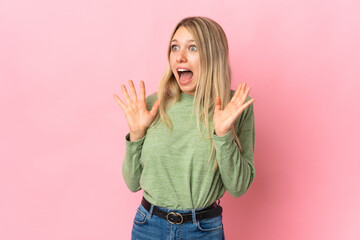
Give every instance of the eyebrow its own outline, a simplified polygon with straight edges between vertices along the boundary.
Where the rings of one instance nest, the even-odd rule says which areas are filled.
[[[195,40],[187,40],[187,42],[195,42]],[[175,39],[174,39],[170,42],[179,42]]]

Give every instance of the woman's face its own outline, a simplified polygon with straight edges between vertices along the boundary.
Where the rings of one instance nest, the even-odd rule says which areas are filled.
[[[193,37],[188,30],[184,27],[180,27],[176,32],[173,37],[171,42],[170,61],[170,66],[179,86],[182,91],[187,94],[194,95],[199,75],[199,53],[195,42]]]

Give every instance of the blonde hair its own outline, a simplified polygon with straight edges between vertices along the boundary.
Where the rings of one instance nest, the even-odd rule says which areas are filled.
[[[210,136],[210,130],[209,121],[213,115],[215,106],[215,99],[217,95],[221,98],[222,110],[230,100],[231,88],[231,72],[228,59],[228,44],[226,36],[220,25],[211,19],[204,17],[188,17],[180,21],[176,26],[171,35],[168,50],[168,61],[170,57],[172,39],[176,32],[180,27],[184,27],[190,32],[194,39],[199,53],[200,61],[199,74],[196,88],[194,96],[194,105],[196,112],[196,117],[198,129],[201,133],[200,123],[204,124],[207,133],[211,144],[211,148],[210,159],[215,149],[214,144]],[[160,99],[159,116],[169,129],[172,130],[172,123],[166,111],[169,106],[180,99],[181,90],[169,65],[160,83],[158,91],[158,98]],[[235,139],[240,148],[240,143],[236,133],[235,127],[232,127]],[[217,168],[217,161],[215,160],[214,170]]]

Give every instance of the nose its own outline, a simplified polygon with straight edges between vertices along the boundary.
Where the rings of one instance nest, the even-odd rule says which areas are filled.
[[[176,60],[178,63],[182,63],[187,62],[187,59],[186,54],[184,50],[179,50],[177,55]]]

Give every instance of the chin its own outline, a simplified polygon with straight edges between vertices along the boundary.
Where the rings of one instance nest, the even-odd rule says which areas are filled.
[[[183,93],[193,95],[195,94],[195,89],[191,88],[180,88]]]

